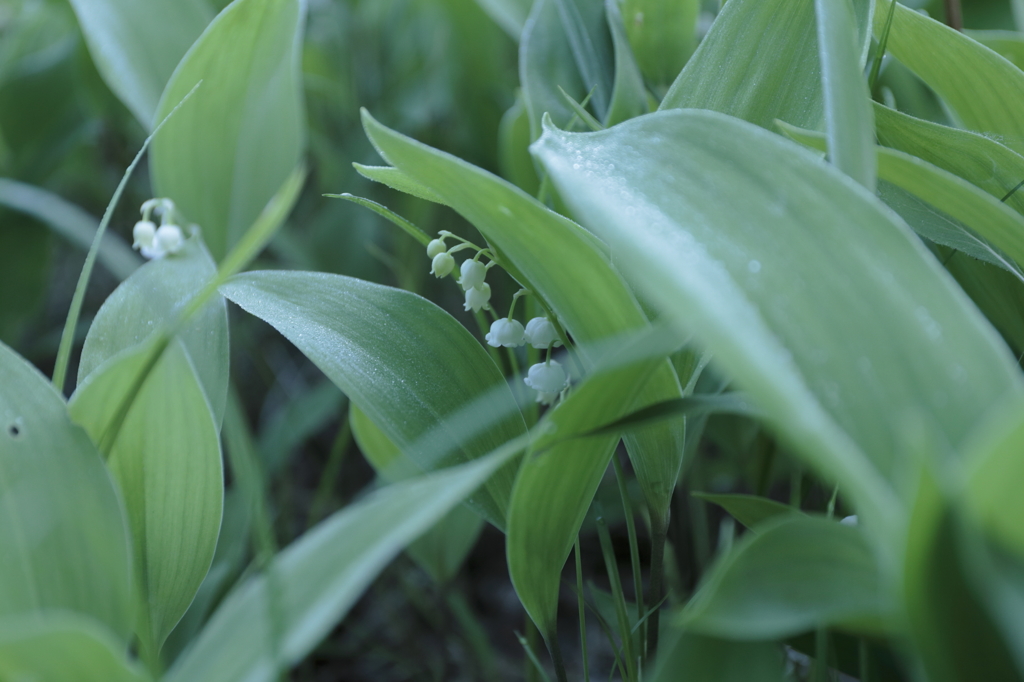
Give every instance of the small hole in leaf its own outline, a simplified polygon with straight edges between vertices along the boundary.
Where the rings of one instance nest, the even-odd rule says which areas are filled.
[[[13,438],[17,438],[21,433],[20,427],[16,424],[11,424],[8,429],[9,435]]]

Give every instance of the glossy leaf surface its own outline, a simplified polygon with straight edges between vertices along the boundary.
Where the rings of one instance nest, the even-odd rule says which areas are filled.
[[[126,521],[118,494],[97,450],[84,431],[68,419],[65,402],[43,375],[7,347],[0,343],[0,541],[0,616],[19,615],[46,609],[61,609],[91,616],[125,641],[131,629],[131,562]]]
[[[235,0],[216,17],[182,60],[163,93],[157,112],[158,119],[166,115],[201,79],[202,84],[192,100],[172,118],[151,145],[150,168],[156,195],[172,198],[189,219],[202,226],[204,239],[215,259],[220,260],[256,218],[296,166],[304,146],[305,128],[299,71],[299,47],[302,35],[304,6],[300,0]]]
[[[149,0],[142,2],[131,0],[71,0],[94,62],[108,86],[132,112],[143,127],[148,130],[160,119],[154,120],[161,94],[179,62],[213,17],[213,11],[206,0]]]
[[[1021,387],[1013,361],[1000,339],[915,237],[870,195],[813,155],[759,128],[713,112],[689,111],[651,114],[600,133],[570,134],[550,128],[533,149],[573,208],[618,250],[620,267],[643,274],[648,294],[665,314],[698,330],[706,346],[767,415],[823,474],[837,481],[869,513],[888,509],[898,519],[893,495],[904,480],[895,454],[905,447],[899,425],[891,416],[906,410],[924,415],[951,451],[959,449],[979,417],[1009,394],[1019,398]]]
[[[278,555],[273,563],[273,585],[262,575],[248,579],[219,608],[197,640],[164,677],[167,682],[188,682],[205,679],[222,682],[274,680],[278,669],[301,660],[348,611],[372,580],[406,545],[437,522],[446,513],[472,493],[522,449],[526,442],[514,442],[487,456],[462,465],[383,488],[331,516]],[[269,609],[272,598],[282,610],[278,642],[273,640]],[[280,664],[275,665],[274,652],[280,651]]]
[[[88,431],[94,442],[103,443],[111,439],[107,462],[125,500],[132,534],[137,578],[144,603],[142,621],[136,625],[144,640],[157,649],[185,612],[210,567],[220,529],[224,486],[218,429],[195,370],[182,343],[174,340],[158,355],[161,345],[148,342],[115,356],[87,378],[76,391],[69,405],[72,417]],[[131,399],[115,437],[110,428],[126,405],[126,399]]]
[[[767,523],[758,533],[745,536],[712,568],[695,596],[679,616],[679,623],[691,631],[737,639],[772,639],[796,634],[813,628],[839,624],[858,625],[872,629],[882,625],[888,614],[881,581],[873,550],[861,531],[830,519],[799,516],[791,516]]]
[[[347,394],[386,435],[424,469],[430,470],[475,458],[526,432],[526,427],[510,390],[492,360],[465,328],[437,306],[414,294],[342,276],[299,272],[254,272],[237,276],[220,290],[226,297],[279,330]],[[474,499],[487,519],[500,528],[504,527],[506,508],[515,468],[510,466],[488,481],[486,491]],[[475,415],[483,427],[470,436],[456,437],[449,422],[483,393],[491,396],[493,424]],[[434,447],[419,451],[409,449],[422,437],[430,437]]]
[[[35,682],[65,682],[72,679],[78,682],[144,682],[151,679],[138,664],[128,660],[124,644],[93,620],[61,612],[16,617],[0,617],[0,680],[31,680]]]
[[[198,239],[190,239],[181,253],[150,262],[135,272],[108,297],[94,319],[84,344],[78,371],[78,385],[82,384],[92,372],[116,355],[145,341],[159,327],[173,324],[187,303],[216,273],[216,266]],[[219,424],[223,418],[228,386],[229,354],[229,337],[226,304],[222,297],[216,296],[179,333]]]

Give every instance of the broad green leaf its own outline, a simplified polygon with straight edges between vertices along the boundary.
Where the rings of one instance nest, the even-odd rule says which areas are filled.
[[[969,296],[1003,336],[1016,357],[1020,358],[1024,350],[1024,284],[1017,276],[979,261],[950,254],[944,261],[945,266]]]
[[[150,0],[143,2],[132,0],[71,0],[95,65],[109,87],[128,108],[147,131],[152,128],[161,94],[179,62],[213,17],[212,9],[206,0]]]
[[[599,425],[623,416],[643,394],[648,377],[663,364],[661,360],[650,360],[603,373],[598,369],[562,403],[549,413],[537,431],[542,434],[534,443],[520,470],[510,501],[506,550],[510,577],[524,608],[546,637],[554,637],[561,572],[619,440],[618,434],[590,436],[582,435]]]
[[[689,416],[704,416],[716,413],[737,414],[755,417],[759,416],[758,412],[742,394],[735,392],[720,394],[707,394],[691,395],[653,404],[589,431],[586,435],[599,435],[625,432],[668,419],[678,419]],[[694,367],[687,368],[692,372]]]
[[[511,108],[503,116],[499,129],[499,165],[502,175],[513,184],[519,187],[529,194],[536,195],[540,185],[534,162],[528,151],[528,146],[532,140],[530,128],[529,115],[520,92]]]
[[[883,630],[895,607],[885,600],[880,573],[872,549],[862,530],[826,518],[789,515],[767,522],[754,533],[746,535],[711,569],[697,592],[678,617],[678,624],[693,632],[730,639],[749,640],[781,638],[816,628],[839,625],[872,631]]]
[[[541,118],[546,112],[564,127],[575,115],[559,91],[560,87],[578,102],[582,102],[589,90],[585,85],[574,60],[572,50],[561,23],[556,0],[535,0],[522,34],[519,52],[519,72],[523,98],[529,116],[531,139],[536,139],[541,133]]]
[[[407,175],[394,168],[388,167],[370,166],[354,163],[353,167],[364,177],[373,181],[378,182],[398,191],[423,199],[430,202],[445,205],[444,200],[426,186],[414,180]]]
[[[989,137],[968,131],[944,126],[906,115],[875,103],[875,121],[879,143],[917,157],[970,182],[1001,200],[1024,178],[1024,157]],[[1024,211],[1024,194],[1015,192],[1005,202],[1019,212]]]
[[[446,514],[437,524],[411,543],[405,551],[440,585],[445,585],[453,578],[476,542],[483,527],[482,518],[464,505],[458,505]],[[350,404],[349,422],[355,440],[363,454],[382,478],[392,483],[418,474],[418,468],[355,404]]]
[[[1018,114],[1024,107],[1024,73],[1004,58],[960,32],[901,5],[897,5],[887,44],[887,51],[914,72],[946,102],[966,128],[990,135],[1018,153],[1024,153],[1024,119]],[[874,30],[877,35],[882,30],[891,0],[879,0],[874,17]]]
[[[964,572],[974,591],[987,609],[988,614],[1002,639],[1005,648],[1016,664],[1018,676],[1024,675],[1024,564],[1018,555],[1012,556],[993,544],[972,524],[960,528],[957,536],[960,546],[960,555],[964,564]]]
[[[220,291],[243,309],[273,325],[321,369],[397,445],[425,470],[471,460],[526,432],[526,426],[501,373],[477,341],[456,320],[429,301],[408,292],[337,275],[296,272],[257,272],[235,276]],[[504,528],[507,501],[516,467],[510,465],[489,480],[485,491],[474,499],[478,509],[497,527]],[[470,437],[455,437],[447,423],[479,396],[490,391],[496,422]],[[409,450],[421,437],[433,434],[436,449],[425,453]]]
[[[202,226],[204,239],[215,259],[219,261],[250,226],[296,166],[302,152],[305,136],[299,61],[304,9],[301,0],[235,0],[213,20],[182,60],[163,93],[156,115],[159,120],[201,80],[203,84],[195,97],[172,118],[152,144],[150,168],[156,195],[172,198],[189,219]]]
[[[116,355],[145,341],[156,329],[173,323],[189,301],[216,273],[216,266],[198,238],[191,238],[180,253],[147,263],[126,280],[107,298],[94,319],[83,347],[78,373],[78,385],[82,383],[104,363]],[[228,385],[229,355],[229,336],[226,303],[218,296],[204,307],[182,330],[179,335],[195,368],[219,426],[223,418]]]
[[[613,74],[612,45],[608,34],[603,3],[592,0],[551,0],[557,8],[565,38],[571,48],[572,56],[585,89],[590,94],[593,107],[599,117],[604,118],[610,102]]]
[[[621,7],[625,29],[637,63],[645,79],[660,91],[669,86],[683,68],[696,46],[697,21],[701,4],[700,0],[625,0]]]
[[[181,340],[172,340],[161,353],[158,338],[110,358],[80,384],[69,404],[71,417],[88,431],[94,442],[103,443],[112,438],[107,454],[109,467],[125,499],[132,535],[142,608],[137,628],[144,646],[158,650],[189,605],[211,564],[221,523],[223,492],[223,474],[217,425],[195,369]],[[115,438],[108,430],[127,400],[131,400]]]
[[[815,0],[815,5],[819,58],[821,69],[825,118],[829,159],[839,169],[870,190],[875,190],[876,164],[874,149],[874,127],[870,97],[863,73],[853,0]],[[869,1],[860,4],[873,4]]]
[[[579,354],[585,366],[594,362],[585,349],[586,344],[626,332],[649,329],[649,323],[629,287],[608,260],[606,246],[583,228],[549,209],[520,190],[481,169],[391,131],[364,114],[364,128],[382,157],[419,183],[425,184],[474,225],[497,251],[500,263],[519,283],[543,299],[577,343],[584,347]],[[682,424],[664,424],[624,438],[634,468],[656,524],[667,520],[669,504],[682,462]],[[667,359],[651,376],[647,389],[629,409],[637,409],[682,395],[679,380]]]
[[[519,40],[532,4],[532,0],[476,0],[481,8],[504,30],[515,40]]]
[[[768,498],[752,495],[738,494],[717,494],[694,492],[693,496],[703,500],[711,502],[721,507],[746,527],[757,531],[757,525],[771,518],[801,513],[799,509],[789,506]]]
[[[675,682],[679,680],[702,680],[718,682],[781,682],[790,678],[784,674],[785,661],[779,646],[774,643],[760,643],[740,642],[701,636],[673,628],[661,646],[651,682]]]
[[[151,679],[136,662],[128,660],[124,643],[94,620],[64,612],[54,611],[12,617],[0,617],[0,679],[13,681],[52,682],[144,682]]]
[[[996,421],[985,424],[979,429],[978,442],[973,449],[973,465],[970,470],[964,493],[966,506],[972,517],[984,530],[986,535],[1017,555],[1018,560],[1024,560],[1024,529],[1019,521],[1024,517],[1024,497],[1020,493],[1020,483],[1024,478],[1024,425],[1019,412],[1008,411],[997,416]]]
[[[1015,272],[1024,262],[1024,217],[988,193],[966,180],[907,153],[885,147],[876,147],[879,178],[909,192],[970,229],[976,234],[957,234],[957,225],[951,225],[948,231],[923,232],[922,235],[947,246],[962,249],[974,256]],[[820,148],[823,141],[819,135],[798,130],[780,123],[787,135],[803,143]],[[1015,262],[1007,262],[1007,257]]]
[[[968,680],[1021,680],[1020,672],[1014,670],[1014,662],[984,605],[970,582],[969,565],[974,560],[964,556],[957,532],[958,519],[942,494],[932,474],[926,468],[919,488],[908,530],[902,588],[908,628],[929,679],[938,682],[960,682]]]
[[[605,0],[606,15],[613,42],[615,70],[614,84],[606,117],[604,123],[609,126],[647,112],[647,95],[642,76],[625,33],[622,16],[619,10],[618,0]]]
[[[971,38],[992,50],[1019,68],[1024,68],[1024,34],[1018,31],[992,30],[965,30],[964,33]],[[1012,0],[1015,6],[1019,4],[1021,0]],[[1024,9],[1024,4],[1019,5]]]
[[[191,682],[195,680],[216,680],[220,682],[274,680],[278,669],[299,662],[339,622],[378,573],[407,545],[475,491],[525,447],[525,438],[519,438],[482,458],[449,469],[387,486],[334,514],[279,554],[271,566],[271,584],[264,574],[253,577],[234,591],[220,606],[191,648],[182,655],[163,679],[167,682]],[[271,625],[271,599],[281,609],[276,628]],[[274,661],[274,651],[280,651],[280,661]],[[281,638],[275,642],[272,633],[276,630]]]
[[[776,118],[801,127],[818,129],[824,121],[821,72],[818,60],[814,0],[730,0],[723,7],[712,26],[661,102],[660,109],[693,108],[711,109],[732,115],[765,127],[770,127]]]
[[[897,454],[907,449],[901,414],[922,415],[946,452],[958,452],[977,421],[997,403],[1020,401],[1021,387],[1015,362],[1000,339],[911,231],[869,194],[811,153],[757,127],[712,111],[670,111],[644,116],[599,133],[571,134],[549,128],[533,149],[572,208],[615,247],[619,266],[636,275],[665,316],[697,331],[698,339],[764,412],[770,422],[825,478],[837,481],[872,525],[885,519],[884,534],[901,516],[896,498],[910,474]]]
[[[63,398],[37,370],[4,345],[0,343],[0,547],[0,615],[7,616],[61,609],[89,615],[125,641],[131,630],[131,564],[125,515],[114,485],[88,435],[69,420]]]
[[[8,208],[23,212],[45,223],[55,232],[76,246],[86,251],[90,248],[99,222],[79,207],[46,190],[10,179],[0,178],[0,203]],[[122,239],[115,234],[106,232],[97,259],[116,277],[122,281],[141,265],[141,260]]]

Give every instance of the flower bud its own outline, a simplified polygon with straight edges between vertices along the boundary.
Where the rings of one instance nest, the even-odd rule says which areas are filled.
[[[427,244],[427,256],[432,259],[446,250],[446,243],[441,239],[434,239]]]
[[[133,249],[145,248],[150,249],[154,246],[154,242],[156,231],[156,226],[152,221],[146,220],[141,220],[136,223],[133,229],[133,240],[134,238]]]
[[[488,304],[491,296],[491,287],[485,282],[481,288],[472,288],[466,291],[465,300],[465,310],[470,311],[477,312],[482,308]]]
[[[529,368],[528,375],[524,380],[527,386],[543,394],[552,394],[556,395],[568,384],[568,378],[565,371],[557,361],[550,360],[547,362],[535,364]],[[538,401],[544,402],[541,396],[538,396]]]
[[[473,260],[465,260],[462,264],[460,269],[461,275],[460,283],[465,291],[475,288],[479,289],[483,286],[486,275],[486,268],[483,263]]]
[[[546,349],[552,346],[552,343],[556,347],[561,345],[554,325],[545,317],[537,317],[530,320],[527,324],[525,330],[525,341],[538,349]]]
[[[177,225],[169,224],[160,226],[156,231],[155,238],[155,246],[161,255],[172,254],[176,253],[182,248],[184,241],[182,230]]]
[[[451,273],[455,265],[455,261],[453,257],[446,252],[441,252],[433,257],[432,262],[431,274],[438,278],[442,278]]]
[[[524,344],[524,330],[522,324],[516,320],[509,320],[505,317],[492,322],[489,333],[485,337],[488,344],[494,347],[517,347]]]

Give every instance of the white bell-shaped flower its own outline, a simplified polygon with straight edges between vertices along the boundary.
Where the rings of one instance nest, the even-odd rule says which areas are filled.
[[[850,515],[852,516],[847,516],[840,520],[841,524],[849,526],[858,526],[858,519],[857,515]]]
[[[488,304],[491,296],[491,288],[487,283],[483,283],[482,288],[471,288],[465,292],[465,310],[470,311],[477,312]]]
[[[162,255],[178,253],[184,244],[184,237],[180,227],[173,224],[162,225],[156,230],[155,239],[156,248],[160,251]]]
[[[438,278],[443,278],[452,272],[455,266],[455,260],[448,252],[441,252],[433,257],[432,262],[431,274]]]
[[[486,275],[486,266],[478,261],[469,259],[463,262],[460,269],[461,275],[460,283],[465,291],[475,288],[479,289],[483,286]]]
[[[441,239],[434,239],[427,244],[427,254],[429,258],[433,259],[438,255],[446,251],[447,249],[445,242]]]
[[[564,369],[558,361],[550,360],[546,362],[536,364],[530,367],[527,376],[524,381],[528,387],[538,391],[537,401],[546,404],[551,404],[560,392],[567,386],[568,378]]]
[[[524,329],[521,323],[516,320],[510,320],[506,318],[502,318],[492,322],[489,333],[485,337],[488,344],[494,347],[517,347],[524,344]]]
[[[552,346],[553,343],[555,347],[561,346],[556,329],[549,319],[545,317],[535,317],[528,322],[525,328],[525,341],[538,349],[546,349]]]
[[[133,248],[137,250],[143,248],[153,250],[157,226],[151,220],[139,220],[133,228]]]

